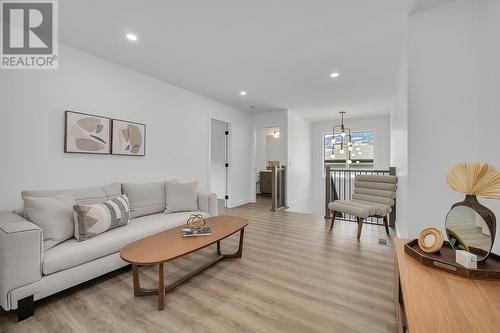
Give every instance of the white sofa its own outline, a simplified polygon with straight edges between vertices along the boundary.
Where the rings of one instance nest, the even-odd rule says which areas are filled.
[[[183,212],[164,214],[160,201],[165,199],[165,194],[144,190],[129,195],[132,216],[140,215],[131,219],[128,225],[111,230],[80,243],[74,238],[65,241],[43,252],[43,232],[38,226],[24,218],[22,210],[11,212],[0,212],[0,304],[6,311],[18,309],[19,321],[33,314],[33,302],[107,273],[127,265],[119,256],[119,251],[129,243],[170,228],[183,225],[192,212]],[[101,187],[70,190],[77,204],[90,204],[103,202],[116,197],[122,194],[122,184],[115,183]],[[198,191],[198,212],[207,217],[216,216],[218,212],[216,195]],[[31,191],[22,193],[32,196],[48,196],[61,191]],[[156,212],[150,215],[152,206]],[[149,204],[152,199],[157,204]]]

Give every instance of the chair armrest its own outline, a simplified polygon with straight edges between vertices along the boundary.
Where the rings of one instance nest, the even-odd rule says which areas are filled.
[[[214,193],[210,193],[202,191],[198,191],[198,202],[199,210],[204,212],[208,212],[210,216],[210,217],[217,216],[218,214],[218,210],[217,195]]]
[[[6,310],[10,310],[9,293],[13,289],[33,283],[41,279],[42,249],[43,241],[41,229],[37,226],[20,216],[10,212],[0,212],[0,305]]]

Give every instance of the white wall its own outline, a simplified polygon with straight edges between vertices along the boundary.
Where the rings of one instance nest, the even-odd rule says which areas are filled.
[[[280,131],[279,127],[272,127],[268,128],[260,128],[256,129],[256,148],[255,171],[258,172],[261,170],[265,170],[269,160],[280,160],[281,164],[286,164],[286,161],[282,161],[281,134],[279,138],[274,138],[274,133],[275,131],[279,132]]]
[[[408,47],[409,56],[408,75],[408,180],[409,206],[407,214],[408,224],[408,237],[416,237],[421,230],[428,226],[436,226],[443,230],[445,217],[451,205],[463,199],[464,195],[452,191],[446,183],[447,172],[458,162],[489,162],[500,168],[498,144],[498,125],[500,121],[500,101],[498,95],[500,68],[500,41],[498,36],[500,17],[498,1],[478,1],[458,0],[449,4],[410,17]],[[500,214],[498,202],[482,200],[484,204],[495,209],[496,213]],[[494,251],[499,252],[500,247],[498,241]]]
[[[279,127],[280,131],[281,149],[281,157],[282,165],[287,166],[288,177],[287,198],[287,203],[291,211],[297,211],[310,212],[309,205],[312,197],[311,194],[312,190],[311,183],[311,144],[310,123],[294,112],[287,110],[279,110],[277,111],[259,113],[252,115],[252,128],[255,129],[269,127]],[[253,155],[251,160],[256,161],[255,150],[255,137],[252,149]],[[254,192],[251,197],[255,197]]]
[[[332,121],[312,123],[311,132],[311,147],[312,169],[312,213],[324,216],[325,184],[323,146],[323,135],[332,132],[332,126],[340,123],[340,117],[332,117]],[[345,125],[353,131],[370,130],[374,131],[375,148],[374,149],[374,169],[382,169],[387,170],[390,165],[390,116],[381,116],[379,117],[355,118],[346,117],[344,121]]]
[[[296,211],[309,212],[309,207],[312,196],[312,190],[311,173],[312,169],[311,152],[311,124],[305,120],[298,114],[288,110],[288,149],[287,186],[287,202],[291,211]]]
[[[230,194],[233,204],[249,201],[251,165],[248,150],[240,148],[250,146],[250,116],[243,112],[66,46],[61,44],[59,70],[19,71],[1,71],[0,76],[0,142],[4,142],[0,167],[0,210],[12,209],[21,206],[20,192],[25,189],[67,188],[100,185],[112,182],[141,182],[158,181],[176,178],[180,180],[199,180],[201,188],[208,189],[209,165],[209,121],[211,117],[232,123],[230,155],[233,166],[230,171],[232,180]],[[63,154],[64,112],[67,109],[135,121],[147,124],[146,157],[137,157],[67,154]]]
[[[264,112],[251,115],[251,128],[254,129],[274,127],[278,127],[280,131],[281,146],[282,152],[280,160],[286,165],[287,157],[287,149],[288,129],[287,110],[278,110],[276,111]]]
[[[225,137],[226,123],[212,118],[211,123],[210,157],[210,191],[217,194],[218,199],[224,199],[226,194],[226,180],[225,165],[226,161],[225,152]]]
[[[500,61],[500,1],[496,0],[482,0],[479,4],[479,53],[480,75],[480,106],[481,115],[479,122],[479,140],[481,148],[479,151],[479,160],[493,164],[500,171],[500,140],[498,135],[500,132]],[[495,253],[500,254],[500,200],[482,200],[483,203],[494,212],[497,218],[497,227],[496,242],[494,246]]]
[[[281,138],[279,137],[274,137],[274,133],[273,135],[267,135],[266,138],[266,144],[265,148],[266,154],[265,153],[266,161],[278,161],[280,160],[281,152]],[[281,160],[280,163],[281,165]]]
[[[478,137],[472,134],[478,131],[477,119],[479,115],[478,104],[478,29],[477,21],[478,9],[474,1],[458,1],[410,17],[409,26],[409,89],[408,120],[409,142],[408,141],[410,207],[408,217],[408,235],[415,238],[423,228],[434,225],[444,231],[444,221],[451,204],[462,200],[463,195],[452,191],[446,183],[446,175],[452,167],[461,161],[474,162],[478,159]]]
[[[396,214],[396,231],[399,236],[408,235],[408,206],[410,199],[408,188],[408,53],[407,34],[406,34],[400,57],[400,65],[395,87],[394,98],[391,109],[390,124],[390,130],[391,134],[390,141],[390,165],[396,168],[396,174],[398,178],[398,182],[396,196],[397,205]]]

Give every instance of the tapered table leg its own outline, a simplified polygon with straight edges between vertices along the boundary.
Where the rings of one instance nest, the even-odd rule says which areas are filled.
[[[232,254],[222,254],[222,258],[240,258],[242,257],[243,245],[244,233],[244,229],[243,227],[240,231],[240,235],[239,246],[238,251]]]
[[[159,308],[158,306],[159,311],[160,311],[164,310],[165,306],[165,294],[164,275],[164,264],[162,263],[160,264],[159,265],[159,286],[158,290],[159,300]]]
[[[138,273],[138,269],[137,265],[132,265],[133,273],[133,282],[134,292],[134,296],[139,296],[141,295],[140,290],[139,277]]]
[[[133,278],[134,296],[141,296],[154,295],[158,294],[158,290],[156,289],[145,289],[140,286],[140,278],[138,270],[139,265],[132,265],[133,273]]]

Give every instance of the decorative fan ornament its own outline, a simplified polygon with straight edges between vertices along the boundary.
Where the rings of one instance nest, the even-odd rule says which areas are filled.
[[[488,164],[475,163],[475,164],[462,163],[455,166],[449,173],[447,179],[448,185],[455,191],[465,193],[465,194],[478,196],[483,198],[500,200],[500,173],[493,167]]]

